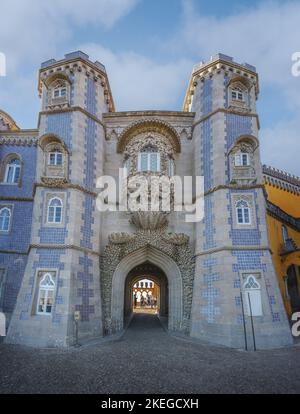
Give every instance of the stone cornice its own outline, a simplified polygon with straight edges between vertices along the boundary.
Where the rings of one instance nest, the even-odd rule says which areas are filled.
[[[4,196],[0,196],[0,201],[12,201],[29,202],[33,202],[34,200],[34,198],[32,197],[18,197]]]
[[[100,119],[84,109],[78,106],[74,106],[74,107],[65,108],[57,110],[40,111],[38,121],[38,127],[40,124],[41,116],[43,115],[62,114],[60,113],[74,112],[78,111],[89,117],[89,118],[93,120],[100,125],[105,129],[106,127],[105,125]]]
[[[239,112],[234,110],[223,108],[219,108],[202,117],[198,120],[194,122],[193,127],[193,129],[199,124],[203,122],[211,117],[216,114],[219,113],[231,114],[240,116],[245,117],[245,116],[249,117],[253,117],[256,118],[257,124],[258,129],[260,129],[260,124],[259,117],[257,113],[250,113],[252,112],[247,113]]]
[[[67,245],[47,244],[30,244],[28,251],[28,253],[29,253],[31,249],[41,249],[60,250],[76,250],[85,253],[91,254],[100,257],[100,253],[91,249],[85,248],[75,245],[71,245],[65,244]]]
[[[36,188],[40,187],[44,188],[67,189],[73,189],[90,195],[94,197],[97,197],[97,193],[86,188],[78,184],[66,183],[58,183],[58,182],[54,180],[53,185],[40,182],[35,183],[33,193],[35,196]]]
[[[24,146],[37,146],[38,138],[38,131],[36,130],[21,130],[23,131],[13,132],[7,132],[5,131],[4,133],[0,132],[0,145]]]
[[[28,251],[24,251],[10,250],[6,250],[2,249],[1,248],[0,253],[5,254],[11,254],[24,255],[28,255]]]
[[[60,250],[75,250],[80,251],[84,253],[95,255],[99,257],[100,257],[100,253],[91,249],[85,248],[79,247],[81,246],[72,245],[68,245],[46,244],[30,244],[27,250],[27,251],[10,250],[0,249],[0,253],[7,254],[27,255],[29,254],[31,249],[39,249]]]
[[[204,196],[205,196],[220,190],[232,189],[237,190],[241,190],[260,189],[264,189],[264,185],[262,184],[252,184],[238,185],[231,184],[227,185],[220,185],[212,188],[204,192]]]
[[[195,114],[194,112],[173,111],[169,111],[165,110],[166,111],[158,110],[149,111],[145,110],[147,111],[124,111],[122,112],[104,113],[102,118],[107,119],[124,118],[137,116],[138,117],[166,117],[170,116],[171,117],[190,118],[194,118]]]
[[[195,257],[197,257],[207,255],[224,251],[244,251],[246,250],[251,251],[255,250],[256,251],[258,250],[263,251],[267,251],[273,254],[271,249],[267,246],[223,246],[217,248],[211,249],[204,251],[195,253]]]
[[[299,232],[300,232],[300,218],[296,218],[288,214],[277,206],[269,201],[267,201],[267,211],[268,215],[269,215],[277,220],[281,221],[282,223],[286,224],[295,230]]]

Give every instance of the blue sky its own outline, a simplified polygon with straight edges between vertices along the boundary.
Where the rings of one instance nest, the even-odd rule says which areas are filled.
[[[210,56],[220,52],[233,56],[237,62],[247,62],[256,66],[260,76],[260,95],[258,106],[261,123],[260,133],[262,161],[300,176],[300,164],[295,154],[300,151],[300,77],[293,77],[291,73],[291,54],[300,50],[300,1],[258,1],[232,0],[224,1],[182,0],[84,0],[54,0],[47,2],[36,0],[1,0],[0,50],[7,55],[7,77],[0,79],[0,107],[12,115],[22,128],[36,128],[39,103],[37,92],[37,71],[41,62],[53,57],[59,59],[67,52],[80,49],[90,54],[91,58],[101,61],[107,68],[117,110],[169,109],[181,110],[184,95],[193,65],[201,60],[208,60]]]

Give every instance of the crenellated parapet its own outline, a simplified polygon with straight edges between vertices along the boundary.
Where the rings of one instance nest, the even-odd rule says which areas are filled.
[[[270,166],[263,165],[263,171],[264,179],[264,183],[272,186],[295,194],[300,195],[300,178],[296,176]]]

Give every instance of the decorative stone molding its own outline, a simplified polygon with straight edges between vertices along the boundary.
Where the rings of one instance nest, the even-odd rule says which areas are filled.
[[[151,230],[155,230],[163,227],[167,225],[168,221],[167,218],[168,214],[169,213],[157,211],[159,212],[149,211],[139,211],[135,212],[131,212],[131,223],[135,225],[138,229]]]
[[[174,127],[168,123],[160,119],[154,119],[156,118],[149,119],[145,118],[134,122],[125,128],[123,130],[119,135],[118,152],[123,152],[131,139],[132,139],[138,135],[146,134],[150,135],[153,134],[158,134],[166,137],[172,147],[173,152],[180,152],[181,150],[180,137]]]
[[[300,232],[300,219],[292,216],[288,214],[277,206],[269,201],[267,201],[267,213],[274,218],[286,224],[295,230],[299,232]]]
[[[112,244],[120,245],[123,244],[128,243],[134,240],[135,236],[127,233],[121,232],[123,233],[113,233],[109,235],[109,243]]]
[[[20,146],[37,146],[38,138],[36,137],[31,136],[15,135],[11,135],[7,136],[1,136],[0,139],[0,145]]]
[[[68,181],[66,178],[62,177],[41,177],[41,181],[48,187],[59,188],[63,187],[64,185],[68,183]]]
[[[144,249],[147,262],[147,251],[153,249],[159,251],[160,255],[170,259],[176,263],[181,275],[181,287],[182,297],[176,298],[183,307],[182,312],[182,320],[177,326],[175,321],[171,321],[171,329],[181,331],[185,333],[189,333],[189,329],[191,310],[195,260],[188,242],[177,244],[176,242],[177,238],[187,241],[187,236],[173,234],[172,237],[166,233],[166,228],[152,230],[139,230],[129,242],[120,244],[115,244],[110,240],[104,251],[100,261],[101,273],[101,285],[103,302],[104,318],[104,326],[105,334],[112,334],[121,329],[123,325],[121,321],[114,321],[111,314],[112,306],[112,282],[113,276],[120,262],[141,249]],[[124,300],[123,295],[122,298],[114,298],[114,301],[119,300]]]
[[[14,131],[19,130],[19,128],[16,123],[10,115],[5,112],[1,110],[0,111],[0,131]]]
[[[163,239],[166,241],[178,246],[179,246],[190,243],[189,242],[189,236],[186,235],[182,233],[168,233],[165,235],[163,235]]]

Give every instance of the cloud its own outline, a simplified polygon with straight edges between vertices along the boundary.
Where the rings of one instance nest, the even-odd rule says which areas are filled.
[[[272,102],[271,110],[278,115],[282,109],[282,117],[273,122],[275,116],[266,108],[267,115],[263,120],[260,134],[264,150],[263,158],[269,163],[283,168],[292,167],[295,173],[300,174],[300,163],[290,161],[295,159],[295,153],[300,153],[300,141],[298,132],[300,125],[300,101],[299,97],[300,83],[300,77],[294,78],[291,72],[292,62],[291,58],[293,53],[300,50],[300,27],[299,23],[300,3],[293,1],[280,2],[276,1],[261,2],[258,6],[244,8],[227,16],[217,17],[203,15],[197,11],[196,4],[193,0],[182,1],[184,11],[182,29],[168,42],[168,47],[177,53],[181,51],[186,56],[193,57],[194,59],[207,61],[210,56],[220,52],[233,56],[236,62],[247,62],[256,66],[260,77],[261,93],[260,98],[262,102],[266,101],[270,90],[275,98],[277,92],[277,102]],[[288,112],[290,121],[283,121]],[[262,115],[265,109],[261,107]]]
[[[260,140],[261,144],[262,163],[273,166],[273,167],[285,170],[294,175],[300,176],[299,160],[298,156],[299,152],[300,124],[300,119],[299,117],[289,121],[280,121],[273,127],[266,128],[262,131]]]
[[[1,0],[1,13],[0,36],[1,42],[0,51],[5,53],[7,62],[7,78],[0,78],[0,107],[10,113],[17,120],[21,120],[20,127],[32,127],[32,118],[36,116],[34,111],[38,111],[39,103],[37,92],[37,71],[41,62],[52,57],[63,57],[64,53],[74,50],[73,46],[77,33],[92,25],[110,31],[114,25],[137,5],[140,0],[54,0],[50,2],[38,0]]]
[[[105,29],[111,29],[117,22],[117,21],[130,12],[139,0],[51,0],[51,2],[36,0],[1,0],[1,14],[0,37],[3,50],[7,55],[8,69],[11,71],[16,70],[22,62],[28,63],[47,58],[55,54],[56,50],[67,41],[71,39],[76,30],[76,26],[98,25]]]
[[[80,49],[85,50],[93,59],[104,63],[108,74],[116,106],[118,111],[127,110],[166,109],[172,108],[178,100],[182,96],[185,91],[192,66],[192,62],[186,59],[179,59],[173,62],[161,63],[139,54],[133,52],[115,53],[99,44],[85,44],[80,46]]]

